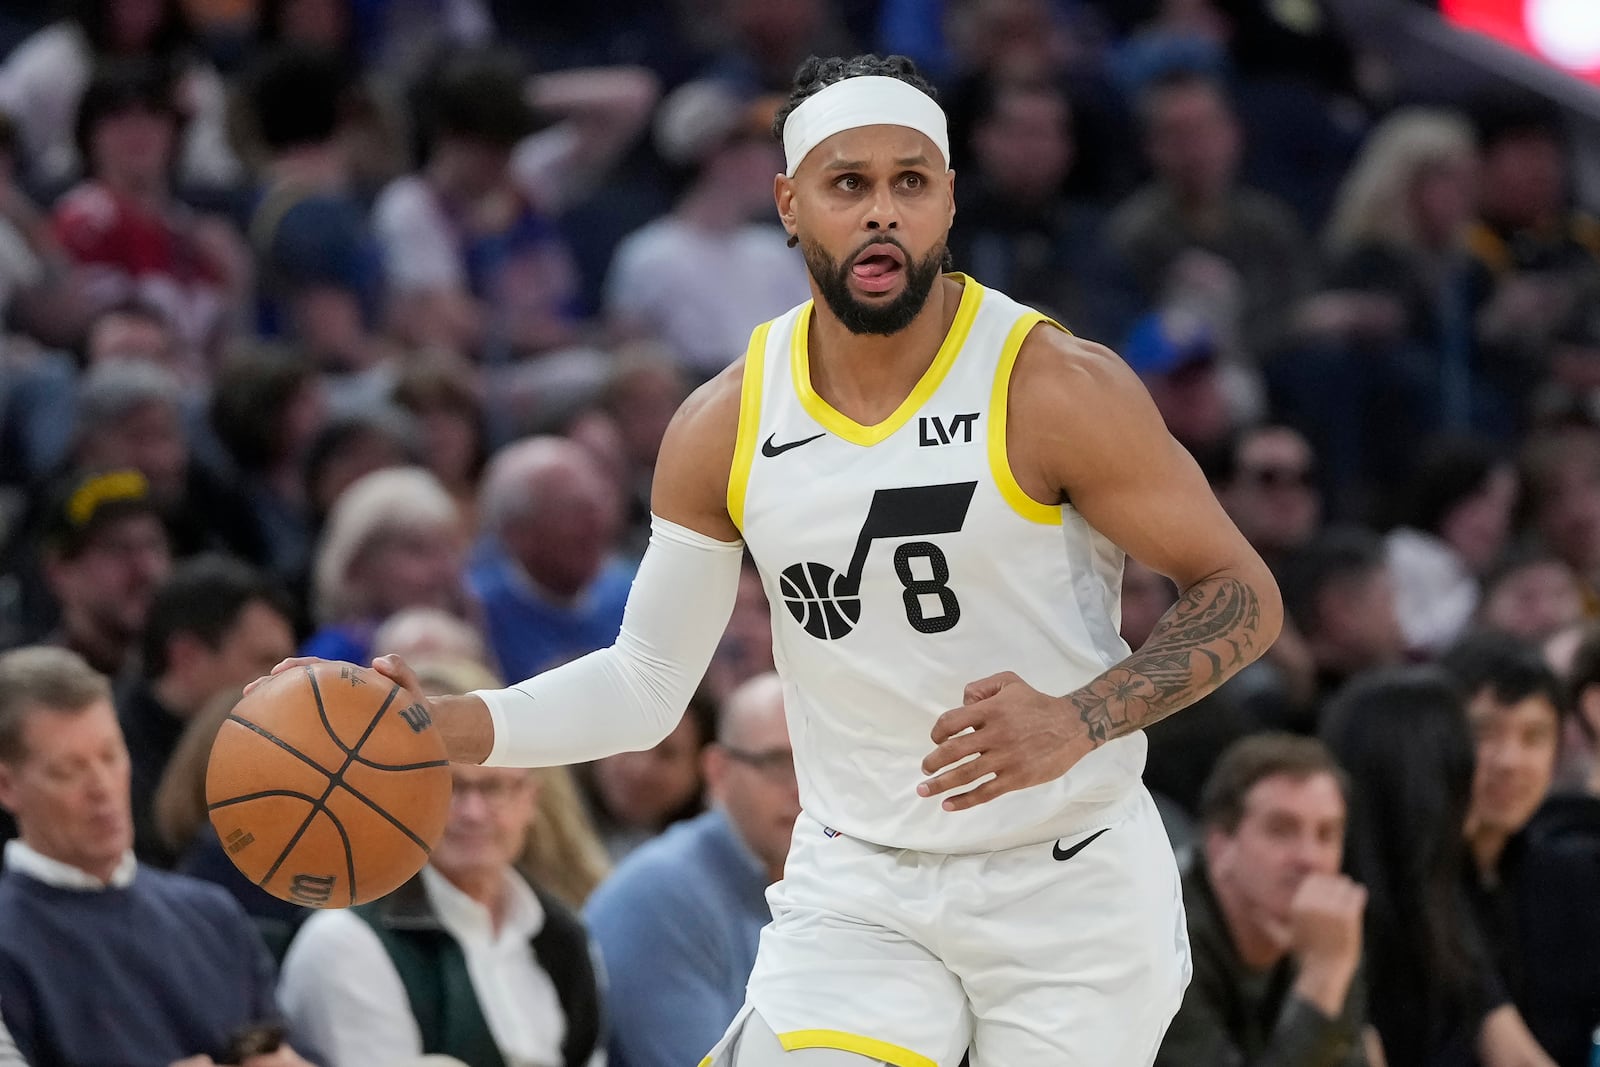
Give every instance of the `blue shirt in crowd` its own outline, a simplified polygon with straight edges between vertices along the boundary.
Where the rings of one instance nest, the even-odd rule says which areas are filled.
[[[585,915],[607,971],[611,1020],[610,1067],[678,1067],[699,1062],[719,1039],[744,1003],[746,985],[754,963],[761,929],[770,921],[766,870],[740,840],[723,812],[714,810],[677,825],[630,854],[590,898]]]

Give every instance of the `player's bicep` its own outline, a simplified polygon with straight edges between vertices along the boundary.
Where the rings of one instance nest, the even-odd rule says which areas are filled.
[[[742,536],[728,513],[727,492],[738,427],[742,364],[737,364],[697,389],[675,414],[665,434],[658,455],[652,486],[651,510],[654,515],[722,542],[738,542]]]
[[[1043,465],[1068,502],[1095,528],[1134,558],[1185,586],[1224,569],[1253,563],[1257,557],[1221,507],[1194,458],[1171,435],[1143,384],[1117,356],[1102,348],[1078,342],[1067,359],[1058,351],[1035,360],[1032,386],[1021,396],[1044,442]],[[1047,336],[1040,339],[1053,348],[1060,344]]]

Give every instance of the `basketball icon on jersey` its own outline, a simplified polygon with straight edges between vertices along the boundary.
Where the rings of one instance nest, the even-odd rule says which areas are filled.
[[[837,640],[850,634],[862,617],[861,580],[870,548],[874,540],[932,536],[957,532],[963,527],[977,483],[967,482],[877,490],[872,497],[848,570],[841,574],[828,564],[809,562],[791,564],[781,572],[779,584],[783,601],[796,622],[810,635],[821,640]],[[951,574],[943,550],[933,541],[920,540],[899,545],[894,554],[894,571],[901,585],[906,622],[920,633],[931,634],[951,630],[960,619],[960,603],[950,584]]]

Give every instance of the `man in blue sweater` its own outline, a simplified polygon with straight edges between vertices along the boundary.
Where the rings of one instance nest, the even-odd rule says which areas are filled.
[[[32,1067],[160,1067],[186,1060],[186,1067],[215,1063],[254,1067],[308,1067],[274,1028],[274,976],[269,956],[241,908],[226,892],[209,884],[139,865],[133,857],[128,755],[105,678],[71,651],[37,645],[0,654],[0,804],[16,817],[21,837],[7,843],[0,880],[0,1017]]]
[[[705,750],[705,774],[714,809],[676,827],[632,853],[590,899],[586,914],[611,982],[611,1067],[675,1067],[697,1063],[722,1035],[742,1006],[762,927],[771,920],[764,891],[781,876],[799,806],[792,751],[785,724],[782,686],[775,674],[763,674],[745,683],[729,696],[720,716],[717,742]]]

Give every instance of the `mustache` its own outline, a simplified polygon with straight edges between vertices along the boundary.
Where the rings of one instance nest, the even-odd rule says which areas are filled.
[[[900,240],[895,237],[885,234],[885,235],[868,239],[858,246],[844,261],[845,265],[853,264],[867,248],[875,246],[890,245],[898,249],[905,258],[907,264],[914,262],[915,258]]]

